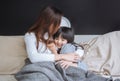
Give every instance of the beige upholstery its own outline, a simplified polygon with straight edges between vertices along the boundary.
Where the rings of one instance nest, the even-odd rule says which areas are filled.
[[[0,75],[0,81],[17,81],[14,77],[14,75]]]
[[[23,36],[0,36],[0,81],[16,81],[15,77],[14,79],[14,74],[20,70],[24,65],[25,63],[24,61],[27,57],[27,55],[24,42]],[[76,42],[80,40],[75,39],[77,40]]]
[[[27,57],[27,55],[24,42],[23,36],[0,36],[0,81],[16,81],[15,76],[14,78],[14,74],[18,72],[23,67],[25,63],[24,61]],[[91,39],[92,40],[95,36],[96,38],[96,35],[92,35],[90,36],[89,34],[89,39],[87,38],[87,34],[86,36],[76,35],[75,38],[75,42],[79,43],[84,41],[87,40],[87,41]],[[84,38],[81,38],[82,37]]]
[[[23,67],[24,63],[24,59],[25,59],[27,55],[26,54],[25,46],[24,43],[23,36],[0,36],[0,74],[13,74],[17,72]]]

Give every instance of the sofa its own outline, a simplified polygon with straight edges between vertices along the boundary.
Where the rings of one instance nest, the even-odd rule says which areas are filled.
[[[25,37],[21,35],[17,36],[19,35],[15,36],[0,36],[0,81],[16,81],[15,76],[14,78],[14,74],[18,72],[19,70],[20,72],[20,69],[24,66],[25,62],[24,60],[27,58],[27,53],[25,47],[24,38]],[[81,42],[86,40],[86,41],[92,38],[98,36],[96,35],[82,35],[80,36],[81,38],[80,37],[79,39],[79,35],[75,35],[75,40],[76,42],[80,42],[81,40]]]
[[[118,61],[120,61],[120,57],[118,57],[120,52],[119,47],[120,49],[120,45],[118,45],[118,44],[120,40],[120,31],[116,31],[118,32],[114,32],[106,34],[102,36],[96,35],[75,35],[75,42],[79,43],[83,43],[87,44],[88,42],[89,46],[85,48],[87,48],[88,49],[89,55],[86,56],[85,60],[90,66],[89,68],[92,70],[102,71],[110,73],[117,76],[114,77],[120,78],[120,68],[119,70],[120,64],[119,66]],[[14,76],[14,74],[21,70],[21,69],[25,64],[25,59],[27,58],[27,54],[24,41],[24,36],[22,35],[17,35],[15,36],[0,36],[0,81],[17,81]],[[115,48],[111,48],[114,50],[110,53],[109,51],[108,55],[104,55],[108,53],[107,52],[106,50],[109,50],[111,47],[112,44],[112,47],[115,46]],[[105,59],[104,66],[102,63],[104,62],[98,59]],[[90,65],[90,64],[94,63],[95,67]],[[117,51],[116,46],[118,46],[118,50]],[[109,55],[113,56],[115,56],[111,58]],[[114,40],[112,40],[113,38],[114,36]],[[109,47],[108,49],[108,45],[110,45]],[[106,60],[107,58],[108,60],[108,61]],[[96,67],[97,65],[99,66],[97,67]],[[102,44],[102,48],[101,46]],[[116,53],[116,57],[115,55]],[[97,64],[99,63],[99,65]],[[113,66],[114,64],[114,68]],[[92,58],[93,57],[95,58]],[[96,60],[98,61],[95,61]],[[99,68],[100,67],[102,68]]]
[[[14,79],[14,74],[20,70],[24,65],[25,64],[24,60],[27,58],[27,54],[25,48],[24,39],[23,41],[23,36],[0,36],[0,81],[16,81],[15,77]]]

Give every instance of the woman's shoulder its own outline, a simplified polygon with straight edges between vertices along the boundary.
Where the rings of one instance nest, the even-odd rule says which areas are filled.
[[[30,32],[26,32],[24,36],[25,39],[35,39],[36,37],[35,38],[35,33],[33,32],[28,33]]]
[[[33,32],[28,33],[30,32],[26,32],[24,36],[27,37],[31,36],[35,36],[35,33]]]

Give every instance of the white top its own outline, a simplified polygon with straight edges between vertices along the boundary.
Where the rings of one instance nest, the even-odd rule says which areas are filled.
[[[46,49],[46,45],[42,42],[39,42],[39,46],[37,50],[36,46],[37,42],[36,44],[36,38],[34,33],[26,33],[24,37],[25,42],[26,46],[26,50],[27,50],[28,57],[32,63],[34,63],[44,61],[53,61],[54,63],[55,59],[55,55],[53,54],[52,53],[47,47]],[[80,55],[81,57],[84,53],[84,51],[80,49],[77,49],[76,53]]]

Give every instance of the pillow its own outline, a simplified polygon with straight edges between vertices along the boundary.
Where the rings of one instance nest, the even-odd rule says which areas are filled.
[[[0,74],[13,74],[17,72],[23,67],[25,63],[24,61],[27,57],[27,53],[26,53],[24,41],[23,36],[0,36]]]
[[[120,61],[120,44],[119,46],[120,40],[120,31],[112,31],[114,32],[110,32],[102,35],[98,37],[91,40],[87,43],[85,44],[87,45],[85,50],[88,52],[85,52],[84,60],[87,65],[88,65],[89,69],[90,70],[91,70],[98,73],[108,75],[113,75],[117,76],[120,75],[120,64],[117,63]]]

